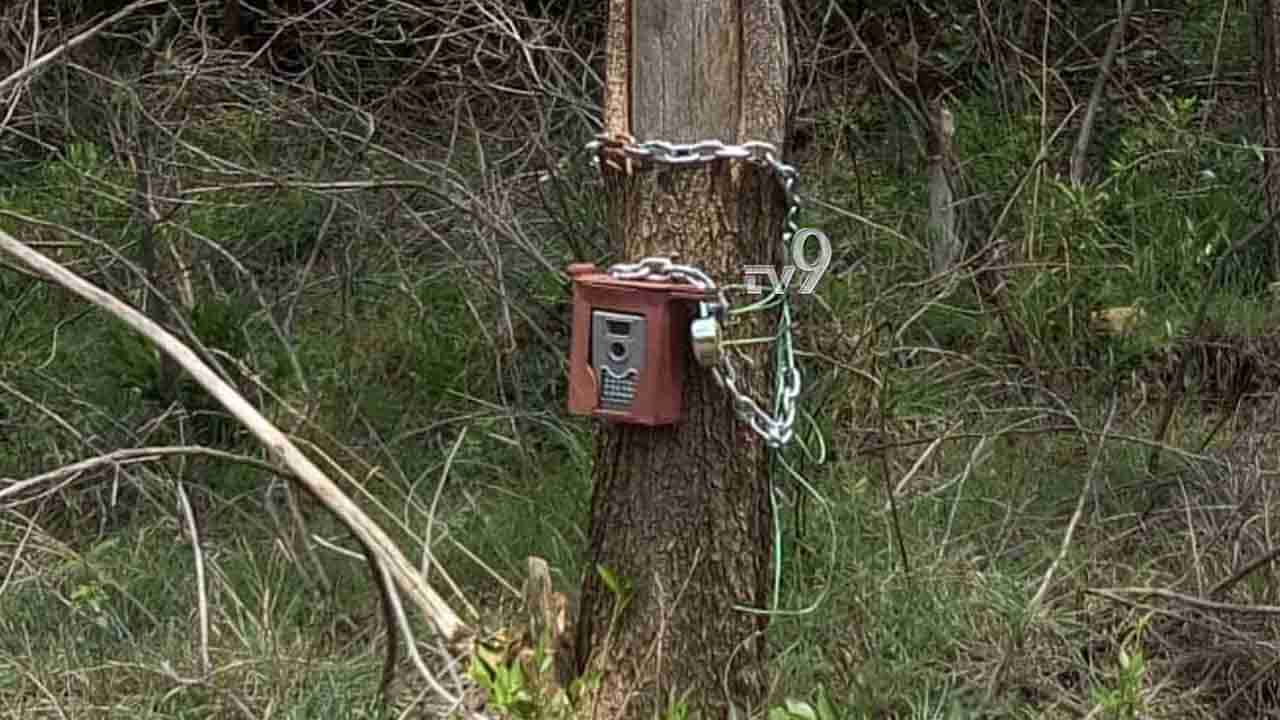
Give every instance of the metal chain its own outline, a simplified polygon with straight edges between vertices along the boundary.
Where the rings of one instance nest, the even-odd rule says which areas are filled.
[[[740,160],[767,167],[776,178],[785,196],[785,211],[782,243],[788,249],[792,238],[799,229],[796,219],[803,201],[796,190],[799,176],[795,167],[779,161],[777,147],[767,142],[753,141],[735,145],[713,140],[684,144],[655,141],[638,142],[628,136],[599,135],[585,147],[592,154],[593,164],[598,165],[600,149],[620,151],[626,158],[670,166],[684,166],[708,163],[718,160]],[[790,310],[785,288],[774,287],[772,296],[764,301],[778,299],[782,310],[777,341],[779,350],[773,414],[768,413],[738,385],[738,373],[730,352],[722,352],[719,366],[711,369],[715,380],[732,398],[735,412],[741,421],[745,422],[772,448],[780,448],[792,441],[797,410],[797,399],[801,391],[801,375],[796,365],[792,342]],[[609,274],[620,279],[667,280],[682,280],[702,289],[716,290],[715,282],[704,272],[693,266],[676,264],[670,258],[650,257],[635,263],[614,264]],[[729,304],[724,292],[720,289],[718,306],[713,309],[723,317],[727,317]],[[710,310],[705,303],[702,310],[704,317]]]
[[[617,279],[658,281],[683,280],[700,289],[711,290],[717,289],[714,281],[703,271],[693,266],[677,264],[667,257],[650,257],[634,263],[620,263],[612,265],[609,270],[609,274]]]

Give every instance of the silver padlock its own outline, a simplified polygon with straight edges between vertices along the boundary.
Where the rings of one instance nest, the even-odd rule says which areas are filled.
[[[691,337],[693,353],[699,365],[708,368],[716,367],[720,362],[723,352],[722,334],[719,319],[713,316],[696,318],[691,324]]]

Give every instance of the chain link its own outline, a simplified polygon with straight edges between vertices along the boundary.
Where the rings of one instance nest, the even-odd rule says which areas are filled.
[[[628,280],[642,280],[663,282],[673,280],[683,280],[700,289],[709,290],[717,289],[714,281],[705,273],[696,267],[678,264],[666,257],[649,257],[635,263],[619,263],[610,267],[609,274],[617,279]]]
[[[797,190],[799,174],[793,166],[781,162],[775,145],[760,141],[751,141],[736,145],[713,140],[682,144],[659,141],[638,142],[629,136],[599,135],[585,147],[592,155],[592,164],[599,166],[601,151],[619,152],[628,159],[675,167],[703,164],[719,160],[739,160],[766,167],[776,178],[785,196],[784,226],[781,239],[785,248],[789,248],[793,235],[799,231],[797,217],[803,201]],[[772,448],[780,448],[792,441],[801,385],[801,375],[796,365],[792,340],[790,310],[785,290],[774,287],[773,294],[780,295],[781,317],[777,341],[779,348],[773,414],[766,412],[756,400],[739,387],[739,376],[730,351],[722,353],[719,366],[711,369],[715,380],[732,398],[736,415],[753,429]],[[717,290],[714,281],[703,271],[693,266],[674,263],[670,258],[650,257],[634,263],[614,264],[609,271],[614,278],[634,280],[684,281],[705,290]],[[713,311],[723,317],[728,315],[729,303],[723,290],[719,290],[719,307],[702,304],[703,317]]]

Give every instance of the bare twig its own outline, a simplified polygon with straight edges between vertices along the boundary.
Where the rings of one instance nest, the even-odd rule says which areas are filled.
[[[197,591],[199,636],[201,671],[207,677],[212,668],[209,651],[209,606],[203,554],[197,523],[182,480],[176,478],[174,483],[182,512],[185,518],[193,552]]]
[[[426,530],[424,534],[421,567],[422,576],[429,580],[433,553],[431,547],[434,524],[439,501],[446,483],[455,458],[467,434],[468,427],[464,426],[454,443],[445,461],[435,493],[428,513]]]
[[[902,493],[906,487],[942,443],[947,439],[948,433],[945,433],[938,437],[925,449],[915,461],[912,466],[899,482],[892,490],[892,495],[896,496]],[[890,508],[887,499],[883,510],[887,512]]]
[[[44,484],[58,481],[70,477],[74,478],[104,466],[117,466],[150,461],[165,457],[186,456],[203,456],[248,465],[267,472],[284,474],[277,466],[249,457],[211,448],[190,445],[186,446],[159,446],[122,449],[67,465],[0,488],[0,502],[20,496],[26,491]]]
[[[398,593],[394,592],[395,582],[387,569],[384,566],[381,570],[383,584],[392,592],[384,593],[384,597],[389,598],[393,608],[393,615],[404,638],[409,656],[421,676],[428,681],[437,694],[452,705],[442,716],[449,717],[461,703],[461,693],[455,695],[439,684],[434,675],[426,666],[421,657],[410,626],[399,599]]]
[[[26,526],[20,539],[12,553],[11,559],[7,570],[4,576],[0,581],[0,595],[3,595],[10,583],[22,557],[25,548],[34,530],[36,525],[34,516],[27,519]]]
[[[903,570],[909,581],[911,576],[910,561],[901,529],[894,490],[890,478],[891,466],[889,449],[885,449],[879,455],[890,518],[891,527],[898,549]],[[880,432],[882,437],[888,437],[889,392],[891,384],[887,380],[881,385],[879,395],[879,412]]]
[[[1241,605],[1207,600],[1162,588],[1148,587],[1119,587],[1115,588],[1089,588],[1085,590],[1089,594],[1114,600],[1119,600],[1125,596],[1157,597],[1175,601],[1201,610],[1234,614],[1280,616],[1280,606],[1268,605]]]
[[[1212,587],[1206,594],[1211,597],[1218,595],[1228,590],[1257,570],[1273,562],[1280,554],[1280,546],[1277,546],[1246,564],[1229,577],[1224,579]]]
[[[1125,0],[1111,34],[1096,78],[1077,140],[1072,152],[1070,173],[1073,186],[1083,185],[1086,168],[1087,153],[1091,139],[1094,122],[1101,104],[1102,96],[1116,55],[1124,35],[1128,21],[1137,0]]]
[[[140,9],[150,6],[166,4],[170,0],[135,0],[107,18],[73,37],[6,77],[0,80],[0,91],[38,72],[66,52],[88,41],[106,28]]]
[[[1077,527],[1083,516],[1087,498],[1091,496],[1092,489],[1111,425],[1116,415],[1119,403],[1118,395],[1113,395],[1110,411],[1098,441],[1093,460],[1083,483],[1074,512],[1062,541],[1057,555],[1045,573],[1038,589],[1029,604],[1028,615],[1033,616],[1040,609],[1056,572],[1069,550]]]

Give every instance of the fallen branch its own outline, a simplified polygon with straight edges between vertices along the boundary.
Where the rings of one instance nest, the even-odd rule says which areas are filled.
[[[0,249],[50,279],[106,311],[152,342],[188,373],[230,414],[243,424],[267,450],[271,457],[289,469],[297,481],[348,527],[368,550],[401,591],[405,593],[448,643],[458,642],[470,634],[470,630],[440,596],[432,590],[387,534],[368,517],[354,502],[281,432],[177,338],[133,308],[24,244],[4,231],[0,231]]]
[[[1208,600],[1161,588],[1147,587],[1121,587],[1117,588],[1087,588],[1086,593],[1124,603],[1126,594],[1147,597],[1158,597],[1178,602],[1202,610],[1237,614],[1274,615],[1280,616],[1280,606],[1268,605],[1240,605]]]
[[[1214,596],[1224,592],[1260,568],[1269,564],[1280,557],[1280,547],[1277,547],[1252,560],[1231,576],[1221,581],[1208,591],[1208,596]]]
[[[247,465],[271,473],[286,475],[281,469],[267,462],[225,451],[199,446],[154,446],[148,447],[122,449],[63,466],[20,481],[14,481],[6,487],[0,487],[0,507],[12,507],[2,504],[7,500],[21,495],[27,490],[67,478],[72,478],[103,466],[115,466],[146,462],[165,457],[184,456],[203,456]],[[0,478],[1,484],[6,478]]]

